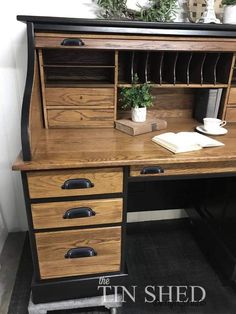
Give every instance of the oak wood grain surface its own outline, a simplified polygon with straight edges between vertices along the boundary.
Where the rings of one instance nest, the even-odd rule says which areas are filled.
[[[113,227],[109,228],[102,228],[78,230],[38,233],[35,236],[39,262],[40,274],[42,279],[71,276],[76,275],[76,276],[107,272],[114,272],[120,270],[121,249],[121,227]],[[97,256],[81,258],[74,258],[70,259],[64,257],[68,250],[72,248],[76,248],[79,247],[91,247],[96,251]]]
[[[41,102],[43,101],[41,99],[40,88],[39,67],[36,54],[35,53],[34,74],[34,78],[33,82],[32,93],[30,103],[30,109],[29,124],[28,129],[29,137],[31,145],[31,154],[33,155],[35,150],[37,146],[38,141],[40,137],[40,133],[44,128],[43,121],[42,106]]]
[[[171,88],[173,93],[174,88],[175,89],[177,90],[181,88],[189,89],[193,89],[199,88],[197,89],[206,88],[227,88],[228,86],[228,84],[220,83],[212,84],[214,83],[202,83],[204,84],[193,83],[189,84],[185,83],[178,83],[180,82],[174,83],[170,83],[162,82],[161,84],[159,83],[155,83],[151,82],[150,85],[150,86],[154,88],[158,88],[160,90],[170,89]],[[123,82],[119,82],[118,87],[131,87],[131,84],[129,83]]]
[[[44,130],[39,141],[33,157],[33,161],[23,163],[21,154],[14,164],[13,169],[18,170],[62,169],[63,168],[79,168],[105,166],[116,166],[133,165],[156,164],[191,163],[197,166],[201,163],[222,161],[229,163],[236,160],[236,124],[232,123],[227,123],[228,135],[214,137],[222,142],[226,145],[224,147],[206,148],[198,151],[178,154],[174,154],[163,148],[151,141],[152,137],[164,132],[194,131],[195,127],[200,123],[190,119],[175,119],[167,119],[168,125],[166,130],[157,131],[133,137],[114,129],[90,129],[84,130],[82,129]]]
[[[227,88],[225,92],[223,92],[221,103],[221,105],[219,109],[219,114],[224,120],[226,116],[226,109],[228,104],[229,96],[231,88],[231,84],[233,77],[235,61],[236,56],[234,52],[231,64],[231,66],[228,79],[228,84]]]
[[[177,117],[175,118],[191,118],[192,116],[194,100],[194,89],[180,88],[176,89],[164,88],[152,88],[151,92],[153,97],[153,106],[148,110],[148,114],[157,118],[164,119]],[[123,119],[123,118],[127,119],[131,118],[131,112],[120,109],[120,105],[118,105],[117,119]],[[118,94],[118,100],[120,97]]]
[[[102,200],[88,200],[76,201],[58,202],[48,203],[32,204],[31,209],[32,209],[33,225],[35,229],[44,229],[51,228],[68,227],[77,226],[96,225],[110,223],[117,223],[122,221],[122,209],[123,199],[104,199]],[[72,208],[77,208],[79,207],[89,207],[95,212],[95,216],[81,218],[65,219],[63,217],[66,211]]]
[[[235,103],[235,107],[229,107],[229,105],[226,109],[226,112],[225,119],[228,121],[232,122],[236,122],[236,105]]]
[[[46,32],[36,31],[35,33],[35,37],[38,38],[66,38],[70,37],[74,38],[78,38],[105,39],[124,39],[135,40],[140,39],[152,41],[156,39],[161,40],[168,41],[172,39],[180,41],[186,41],[186,37],[184,36],[175,36],[147,35],[137,35],[115,34],[90,34],[74,33],[56,32],[58,33],[52,32]],[[207,42],[211,41],[218,42],[235,42],[236,40],[235,38],[210,37],[206,37],[196,36],[193,37],[189,36],[188,39],[192,41],[203,41]]]
[[[71,196],[90,195],[112,193],[121,193],[123,190],[123,171],[121,167],[117,168],[84,169],[72,170],[48,171],[39,171],[31,172],[27,173],[28,184],[29,188],[29,194],[31,198],[58,197]],[[86,179],[90,180],[93,186],[88,188],[62,189],[63,182],[70,179]]]
[[[236,105],[236,89],[235,87],[231,87],[230,89],[228,101],[228,104],[231,105],[233,104]]]
[[[44,66],[43,58],[43,54],[41,49],[38,50],[39,73],[40,71],[40,84],[42,100],[42,104],[44,117],[44,122],[45,128],[48,128],[48,122],[46,106],[45,89],[45,83],[46,83],[45,79],[44,70],[43,66]]]
[[[72,106],[85,107],[89,108],[90,106],[99,107],[114,108],[114,88],[45,88],[46,97],[46,106]]]
[[[198,40],[190,38],[186,39],[171,36],[173,37],[168,36],[164,38],[160,37],[153,37],[152,40],[144,38],[137,38],[134,40],[132,40],[132,36],[128,36],[124,38],[115,37],[107,39],[97,37],[91,38],[88,36],[83,38],[84,46],[75,47],[74,49],[84,50],[85,49],[100,49],[117,50],[115,49],[124,50],[130,49],[137,50],[160,50],[171,51],[175,50],[182,51],[235,51],[235,39],[227,40],[223,40],[224,44],[222,46],[222,39],[220,42],[218,39],[210,38],[198,38]],[[61,45],[61,42],[66,38],[64,37],[41,37],[37,36],[35,42],[36,48],[50,48],[67,49],[71,49],[71,47],[66,47]],[[67,39],[68,37],[68,33],[66,37]]]
[[[141,170],[147,165],[135,166],[131,166],[130,169],[130,176],[133,177],[142,177],[153,176],[160,177],[174,175],[192,175],[201,173],[202,174],[213,173],[232,172],[236,172],[236,161],[226,162],[218,161],[216,162],[199,163],[196,165],[192,163],[169,164],[158,164],[155,166],[161,167],[163,171],[163,173],[151,174],[141,174]]]
[[[49,128],[109,128],[107,127],[114,128],[114,109],[108,108],[104,109],[98,108],[90,109],[53,109],[47,110]]]

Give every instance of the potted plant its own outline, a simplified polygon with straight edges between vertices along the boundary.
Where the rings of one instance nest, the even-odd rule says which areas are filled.
[[[139,85],[138,75],[136,74],[135,73],[134,78],[131,87],[125,87],[121,88],[120,99],[122,104],[122,108],[125,109],[131,109],[131,113],[132,121],[137,122],[144,122],[146,119],[146,114],[147,108],[151,107],[153,104],[153,98],[150,91],[151,87],[148,83],[140,84]]]
[[[236,0],[223,0],[222,3],[224,6],[225,4],[223,18],[223,23],[234,24],[236,24]]]

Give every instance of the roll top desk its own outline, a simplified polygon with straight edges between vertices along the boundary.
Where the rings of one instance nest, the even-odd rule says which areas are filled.
[[[28,47],[28,69],[22,109],[21,131],[22,151],[12,169],[21,171],[24,189],[34,269],[32,289],[34,303],[96,295],[99,276],[108,276],[113,284],[118,284],[125,280],[127,273],[125,262],[126,213],[129,195],[128,188],[130,184],[138,182],[203,178],[234,177],[236,172],[236,129],[234,125],[236,118],[236,67],[235,63],[236,43],[236,27],[231,25],[175,24],[59,18],[24,16],[17,16],[18,20],[27,23]],[[136,72],[141,83],[150,82],[154,98],[153,115],[168,120],[168,131],[192,131],[197,124],[192,118],[195,94],[201,89],[222,89],[219,117],[231,122],[228,126],[229,132],[222,140],[226,146],[197,152],[175,155],[151,142],[151,137],[159,132],[132,137],[114,129],[114,120],[129,116],[129,112],[121,112],[119,99],[120,87],[130,87]],[[155,173],[155,167],[162,167],[162,173]]]

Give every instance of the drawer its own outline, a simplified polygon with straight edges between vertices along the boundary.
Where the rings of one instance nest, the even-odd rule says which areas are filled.
[[[93,169],[63,170],[53,171],[35,171],[27,173],[29,192],[30,198],[64,197],[69,196],[78,196],[102,194],[115,193],[119,193],[123,191],[123,168],[95,168]]]
[[[64,106],[62,107],[75,106],[88,108],[92,107],[109,108],[114,108],[114,88],[46,88],[45,91],[46,106]]]
[[[40,273],[42,279],[56,278],[72,276],[76,276],[120,271],[121,249],[121,227],[114,227],[110,228],[102,228],[53,232],[35,233]],[[91,253],[91,256],[87,257],[87,253]],[[94,251],[97,255],[93,256]],[[68,258],[69,255],[74,258]]]
[[[176,38],[172,37],[165,37],[155,36],[151,37],[148,29],[143,29],[143,36],[141,36],[135,40],[133,40],[132,36],[112,35],[107,34],[106,37],[97,35],[92,38],[90,34],[80,34],[76,36],[76,34],[58,34],[53,33],[46,36],[43,34],[37,33],[35,37],[35,48],[52,48],[67,49],[88,50],[92,49],[113,50],[140,50],[179,51],[207,51],[205,52],[214,51],[218,52],[218,51],[222,50],[222,43],[217,39],[209,41],[208,38],[201,38],[201,40],[197,40],[193,38],[180,37]],[[73,38],[78,37],[82,39],[85,44],[82,46],[70,46],[66,47],[61,45],[62,41],[67,37]],[[225,39],[224,44],[224,51],[228,51],[230,52],[235,51],[235,41]],[[145,34],[146,31],[146,38],[144,38]]]
[[[229,106],[231,104],[235,104],[236,106],[236,88],[231,87],[230,90],[229,95],[228,102]]]
[[[92,109],[53,109],[47,110],[48,124],[49,128],[114,128],[114,109],[110,108],[103,108],[105,109],[97,108]]]
[[[219,162],[209,162],[203,163],[199,162],[195,163],[186,163],[170,164],[150,165],[130,166],[130,177],[158,177],[184,175],[196,175],[216,173],[235,172],[236,170],[236,162],[230,161],[226,162],[222,162],[218,161]]]
[[[226,110],[225,120],[229,122],[236,122],[236,107],[228,107]]]
[[[104,200],[85,200],[81,201],[61,202],[46,203],[36,204],[32,204],[32,209],[33,225],[35,229],[55,228],[64,227],[82,226],[91,225],[95,225],[111,223],[118,223],[122,221],[122,217],[123,199],[106,199]]]

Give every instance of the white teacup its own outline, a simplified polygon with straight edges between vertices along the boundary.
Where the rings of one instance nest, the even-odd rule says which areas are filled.
[[[205,118],[203,119],[204,125],[204,129],[208,132],[215,132],[219,131],[220,128],[226,125],[226,121],[215,118]]]

